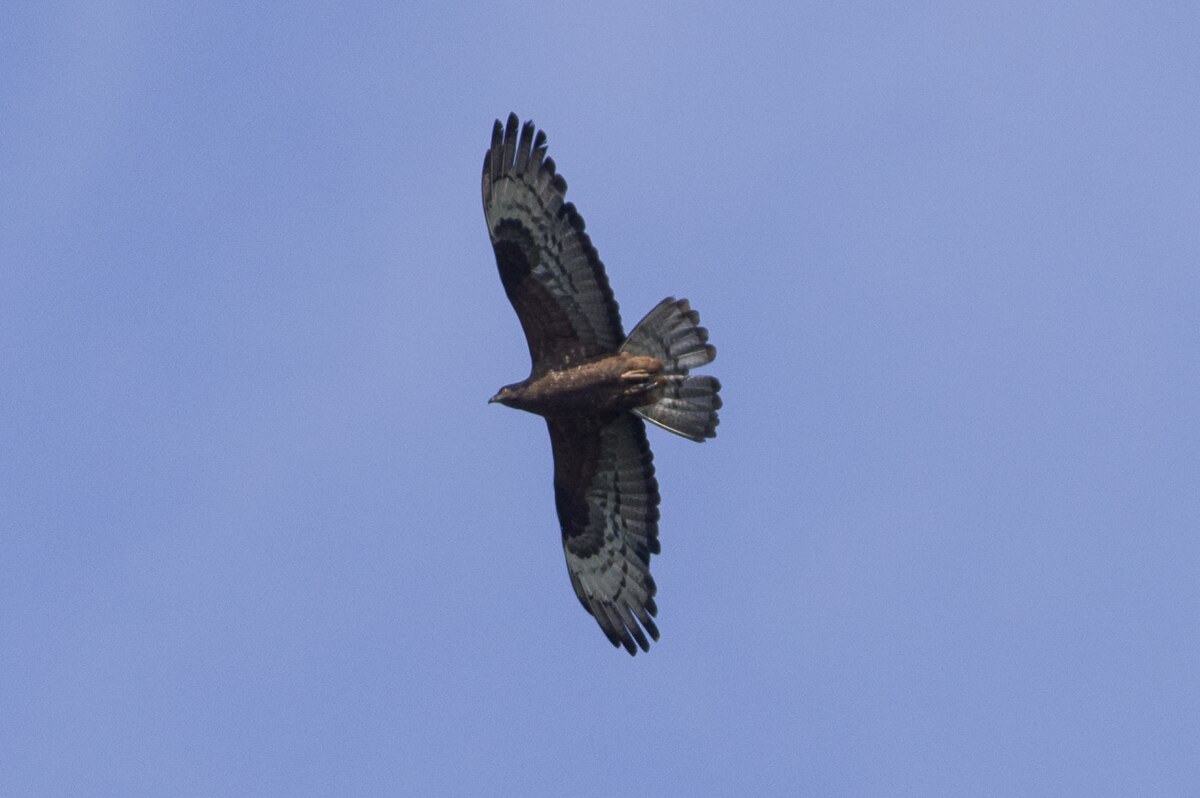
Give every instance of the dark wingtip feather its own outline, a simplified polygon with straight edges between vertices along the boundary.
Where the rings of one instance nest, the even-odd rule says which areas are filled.
[[[562,212],[567,218],[568,222],[573,228],[579,232],[585,232],[586,226],[582,217],[578,212],[573,203],[568,202],[564,204]]]
[[[481,189],[485,210],[491,196],[491,178],[490,173],[491,169],[490,165],[491,161],[491,149],[485,153],[483,164],[482,175],[482,184]]]
[[[629,617],[627,623],[628,628],[632,633],[638,645],[644,653],[649,651],[649,643],[645,635],[632,615],[627,611]]]
[[[531,163],[535,169],[543,162],[547,148],[547,138],[544,131],[538,130],[534,139],[533,146],[533,151],[531,159]]]
[[[526,170],[530,159],[535,127],[531,120],[527,120],[521,130],[520,139],[518,144],[515,168],[517,172],[522,172]]]
[[[501,160],[503,170],[507,171],[513,167],[517,141],[517,133],[519,125],[519,121],[515,114],[510,113],[503,136],[503,149]]]
[[[660,633],[655,623],[651,620],[646,619],[642,621],[644,627],[654,641],[658,641],[660,638]]]

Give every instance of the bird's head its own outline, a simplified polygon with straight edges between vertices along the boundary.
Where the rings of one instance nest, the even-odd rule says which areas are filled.
[[[516,396],[516,392],[511,384],[503,387],[493,396],[489,399],[489,403],[498,403],[511,406]]]

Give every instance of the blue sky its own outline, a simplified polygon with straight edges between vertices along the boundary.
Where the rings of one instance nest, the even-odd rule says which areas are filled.
[[[324,5],[15,3],[0,32],[0,615],[0,794],[29,795],[759,794],[1188,794],[1200,780],[1200,368],[1200,17],[1193,3],[583,5],[518,2],[505,5],[344,3]],[[713,334],[725,402],[719,438],[702,446],[650,430],[662,492],[659,645],[633,659],[609,646],[568,586],[553,506],[548,439],[540,419],[485,403],[495,389],[528,373],[526,346],[496,274],[480,207],[479,172],[492,121],[513,111],[540,124],[609,272],[627,327],[665,295],[688,296]]]

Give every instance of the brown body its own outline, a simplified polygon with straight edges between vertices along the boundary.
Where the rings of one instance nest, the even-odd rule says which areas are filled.
[[[659,376],[665,365],[656,358],[622,351],[568,368],[547,371],[519,383],[504,387],[490,400],[549,418],[560,414],[606,416],[652,404],[659,398],[656,390],[661,384]]]

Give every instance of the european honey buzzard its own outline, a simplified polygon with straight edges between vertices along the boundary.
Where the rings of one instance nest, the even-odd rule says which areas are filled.
[[[649,572],[650,555],[661,552],[658,539],[659,493],[643,419],[698,443],[715,436],[721,402],[717,378],[688,372],[714,360],[715,350],[686,299],[665,298],[625,336],[605,270],[574,206],[563,201],[567,185],[546,153],[546,134],[511,114],[505,126],[497,119],[482,169],[482,203],[502,283],[523,327],[532,360],[531,375],[524,381],[503,387],[491,400],[545,417],[553,451],[555,499],[570,580],[578,598],[614,646],[623,645],[630,654],[649,650],[647,635],[657,641],[655,584]]]

